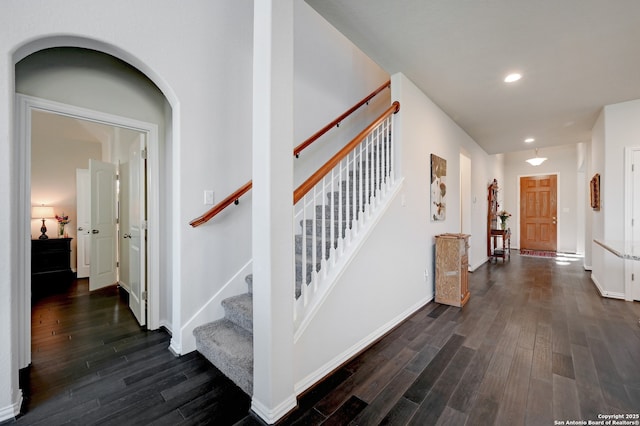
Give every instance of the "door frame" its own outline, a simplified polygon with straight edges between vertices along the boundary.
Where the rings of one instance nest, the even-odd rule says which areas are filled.
[[[633,162],[633,153],[640,150],[640,146],[628,146],[624,148],[624,205],[624,223],[623,227],[625,236],[632,235],[633,231],[632,221],[633,215],[633,176],[632,168]],[[634,290],[634,282],[639,286],[640,277],[634,281],[632,278],[640,269],[638,266],[638,261],[624,258],[623,262],[624,266],[623,272],[624,278],[625,300],[630,301],[636,300],[636,293],[640,293],[640,291]],[[625,247],[631,244],[633,240],[624,240]],[[634,171],[637,173],[640,171]]]
[[[552,172],[548,172],[521,174],[517,175],[516,187],[517,199],[516,207],[517,211],[516,222],[517,237],[515,240],[517,244],[517,249],[521,249],[520,242],[520,224],[521,220],[520,215],[521,208],[520,187],[520,182],[522,177],[529,177],[553,175],[556,176],[556,244],[556,250],[560,249],[558,244],[561,228],[561,224],[559,211],[561,204],[561,192],[559,189],[561,186],[561,174],[558,172]],[[512,231],[512,240],[513,238],[513,229]]]
[[[49,100],[16,93],[15,103],[16,134],[18,163],[18,216],[23,221],[18,221],[17,234],[18,239],[17,260],[19,267],[17,273],[17,282],[25,284],[18,288],[17,296],[18,310],[18,352],[19,368],[27,367],[31,362],[31,237],[31,140],[32,110],[38,110],[107,125],[131,129],[147,135],[147,205],[148,209],[147,222],[147,285],[148,294],[147,303],[148,329],[159,329],[160,288],[159,290],[160,264],[159,228],[160,195],[159,184],[159,154],[158,126],[155,124]]]

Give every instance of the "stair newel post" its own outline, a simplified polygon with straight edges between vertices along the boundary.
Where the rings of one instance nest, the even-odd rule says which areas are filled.
[[[395,161],[395,151],[393,141],[393,133],[394,129],[393,120],[390,116],[387,121],[389,130],[385,133],[388,141],[389,151],[389,166],[388,171],[390,178],[390,184],[395,184],[395,167],[394,169]]]
[[[390,149],[391,145],[390,142],[386,136],[388,133],[388,122],[386,119],[382,131],[382,138],[385,149],[385,193],[391,185],[390,178],[390,162],[391,154]]]

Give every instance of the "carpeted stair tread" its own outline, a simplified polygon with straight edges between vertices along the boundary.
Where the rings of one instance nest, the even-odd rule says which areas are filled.
[[[226,318],[250,332],[253,330],[252,324],[253,318],[253,301],[252,294],[248,293],[245,293],[224,299],[221,303],[225,311],[225,318]]]
[[[227,319],[222,319],[195,328],[193,332],[196,339],[196,347],[198,351],[245,392],[252,396],[253,372],[253,334]]]

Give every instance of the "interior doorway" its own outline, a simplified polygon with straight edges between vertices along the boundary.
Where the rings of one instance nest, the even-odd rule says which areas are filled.
[[[520,178],[520,249],[552,251],[557,251],[557,174],[526,176]]]
[[[635,256],[640,256],[640,213],[640,172],[640,146],[625,147],[625,213],[624,234],[626,238],[624,250],[627,254],[631,254]],[[640,301],[640,261],[632,259],[625,259],[625,299]]]
[[[471,195],[471,159],[463,153],[460,153],[460,233],[471,234],[471,211],[474,204]]]
[[[159,204],[158,135],[157,126],[152,124],[46,100],[17,94],[18,106],[17,116],[19,130],[17,135],[20,142],[21,156],[21,206],[25,219],[24,225],[20,228],[27,240],[32,225],[28,213],[32,205],[31,182],[32,171],[31,158],[32,123],[34,115],[41,112],[52,113],[71,118],[129,130],[143,136],[148,148],[145,155],[146,161],[144,168],[146,176],[139,184],[146,188],[146,206],[144,210],[147,216],[141,225],[145,232],[145,263],[138,268],[149,284],[146,288],[140,286],[137,302],[145,307],[147,311],[140,318],[151,329],[159,328],[159,255],[158,232]],[[30,244],[23,246],[23,255],[26,260],[23,272],[26,285],[21,289],[19,322],[20,330],[20,360],[21,368],[26,367],[31,361],[31,334],[30,327],[31,323],[30,270],[31,261]],[[107,152],[116,150],[116,146],[112,144],[106,148],[102,147]],[[136,141],[142,140],[139,135]]]

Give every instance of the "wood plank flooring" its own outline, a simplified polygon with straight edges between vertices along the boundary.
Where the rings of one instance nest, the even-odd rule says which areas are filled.
[[[299,407],[280,423],[287,425],[553,425],[555,420],[598,420],[598,414],[640,414],[640,303],[601,298],[579,259],[570,259],[561,266],[555,259],[525,257],[513,254],[510,262],[484,265],[470,275],[471,301],[462,309],[431,303],[298,399]],[[163,331],[150,332],[139,328],[115,287],[89,294],[81,280],[75,290],[66,295],[49,297],[37,302],[33,310],[33,365],[22,373],[27,396],[18,424],[117,424],[121,425],[164,424],[262,425],[249,411],[250,399],[196,352],[177,358],[168,352],[169,336]]]
[[[27,425],[55,425],[62,424],[91,425],[95,424],[134,425],[154,424],[174,425],[209,424],[214,418],[217,424],[232,424],[246,416],[250,406],[250,398],[196,352],[176,358],[168,349],[171,337],[164,331],[149,331],[139,326],[128,307],[126,293],[115,286],[89,293],[87,279],[77,280],[67,293],[44,296],[32,304],[32,365],[21,372],[21,381],[25,396],[21,414],[15,423]]]

